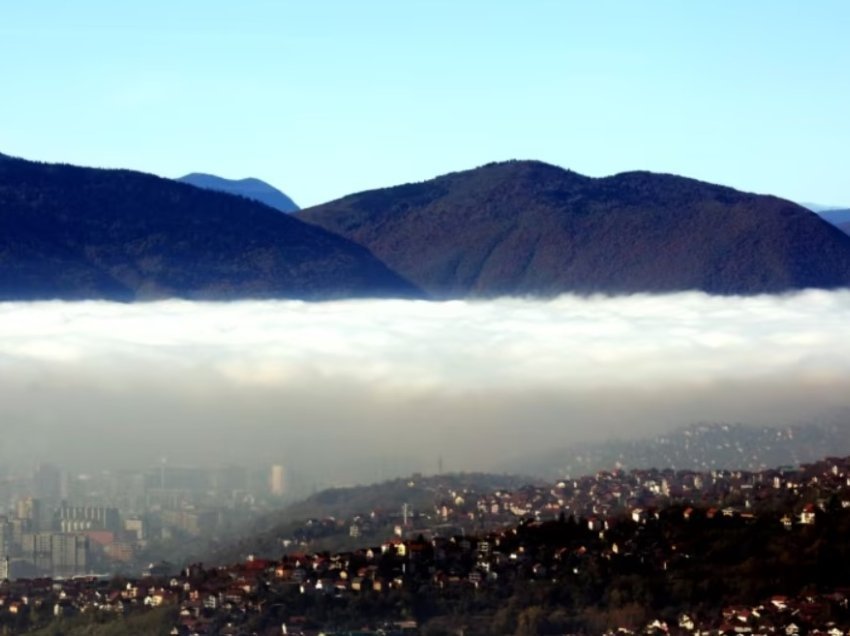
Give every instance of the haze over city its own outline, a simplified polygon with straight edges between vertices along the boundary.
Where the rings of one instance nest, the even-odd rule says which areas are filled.
[[[695,293],[649,296],[451,301],[362,300],[309,303],[290,301],[211,303],[169,301],[135,304],[49,302],[0,304],[0,382],[4,415],[3,462],[43,461],[111,467],[154,464],[164,455],[181,464],[282,462],[318,481],[345,483],[418,469],[434,473],[438,456],[453,470],[496,470],[507,461],[580,441],[636,438],[699,422],[736,422],[782,426],[831,419],[850,406],[850,360],[846,354],[850,292],[813,291],[780,296],[716,297]]]
[[[841,79],[850,61],[843,30],[850,17],[846,2],[756,2],[685,6],[673,3],[451,2],[280,3],[256,0],[233,7],[192,1],[125,6],[89,0],[72,5],[47,1],[8,6],[0,28],[0,65],[8,97],[0,102],[0,152],[10,157],[148,172],[171,178],[199,170],[232,178],[259,177],[286,191],[302,208],[365,189],[387,187],[510,158],[537,159],[595,177],[630,170],[661,172],[827,206],[850,203],[844,164],[850,91]],[[438,454],[457,468],[496,468],[502,459],[581,439],[636,436],[704,420],[786,423],[824,416],[846,406],[847,292],[807,291],[780,296],[628,295],[655,289],[644,281],[605,288],[624,297],[570,297],[570,286],[534,298],[451,301],[339,300],[314,305],[292,301],[201,303],[165,300],[137,305],[14,302],[1,305],[4,457],[17,462],[56,458],[117,463],[176,455],[188,462],[247,461],[255,457],[306,464],[332,457],[336,479],[375,477],[376,458],[396,457],[394,471],[432,466]],[[220,271],[267,271],[275,246],[254,249],[259,236],[293,236],[294,222],[272,235],[230,216],[215,217],[249,230],[236,242],[232,225],[212,227],[189,249],[181,239],[156,253],[164,234],[157,223],[181,213],[197,225],[200,214],[236,204],[223,199],[182,202],[188,191],[150,182],[122,198],[120,180],[72,200],[106,213],[104,226],[70,226],[69,244],[56,249],[51,232],[68,218],[30,210],[18,219],[46,219],[33,234],[8,232],[11,255],[34,236],[48,246],[20,256],[21,267],[36,267],[3,298],[114,298],[91,288],[93,276],[122,287],[120,299],[213,296]],[[726,256],[725,244],[756,254],[740,235],[719,236],[705,284],[672,281],[664,286],[752,294],[764,290],[843,287],[843,237],[819,226],[809,256],[828,244],[832,270],[805,278],[814,268],[798,261],[807,244],[777,256],[792,241],[810,232],[788,227],[776,201],[752,200],[775,211],[775,234],[758,245],[771,268],[740,289],[729,282],[752,265]],[[612,239],[609,226],[590,235],[597,271],[665,252],[698,253],[686,243],[708,226],[681,224],[682,234],[662,234],[663,219],[650,216],[645,227]],[[272,271],[310,282],[295,290],[219,281],[235,298],[300,294],[326,283],[328,263],[289,264],[290,250]],[[660,191],[665,199],[700,184],[661,186],[649,175],[621,185],[610,201],[579,190],[544,201],[560,219],[562,202],[585,199],[632,214],[631,191]],[[56,261],[58,287],[26,296],[45,264],[76,249],[100,274]],[[115,239],[109,214],[127,204],[128,218],[150,221],[149,236]],[[210,278],[202,294],[153,277],[165,269],[172,262],[178,279],[195,265]],[[537,209],[535,178],[507,165],[518,174],[516,206]],[[729,198],[729,191],[698,191],[694,224]],[[18,196],[15,179],[6,205],[41,205],[52,198],[34,179],[32,194]],[[431,290],[414,266],[384,289]],[[163,218],[132,209],[139,192],[159,192],[171,203],[143,203]],[[413,242],[434,247],[447,271],[461,258],[413,231]],[[490,198],[467,204],[463,190],[450,204],[490,211]],[[527,258],[517,251],[495,265],[497,273]],[[660,241],[635,254],[628,245],[646,241],[658,228]],[[336,263],[346,259],[324,246],[309,248]],[[763,215],[735,203],[736,219]],[[650,275],[678,271],[662,261]],[[246,218],[274,222],[254,207]],[[107,244],[87,244],[104,227]],[[399,194],[398,209],[419,205]],[[374,254],[392,263],[393,238],[386,252]],[[370,289],[355,272],[358,294]],[[69,279],[79,287],[62,296]]]

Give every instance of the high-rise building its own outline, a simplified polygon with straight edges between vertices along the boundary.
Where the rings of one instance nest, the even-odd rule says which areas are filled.
[[[89,538],[83,535],[58,533],[54,533],[52,537],[51,550],[52,572],[54,576],[71,576],[85,573],[88,567],[89,555]]]
[[[36,469],[32,479],[36,497],[50,501],[58,501],[62,495],[62,475],[60,469],[51,464],[40,464]]]
[[[40,573],[50,573],[52,570],[52,543],[53,533],[49,532],[25,532],[22,537],[21,545],[22,549],[21,556],[35,566]]]
[[[28,521],[28,526],[31,531],[36,532],[42,529],[42,507],[41,500],[29,497],[18,500],[17,505],[17,518]]]
[[[12,547],[11,525],[5,516],[0,517],[0,559],[7,556],[10,552]],[[0,579],[5,578],[9,578],[7,577],[0,577]]]
[[[70,506],[64,503],[59,509],[59,527],[62,532],[78,532],[90,530],[103,530],[118,532],[121,528],[121,522],[118,508],[99,506]]]
[[[269,479],[269,487],[270,491],[273,496],[282,496],[285,492],[286,485],[285,480],[285,474],[283,465],[276,464],[271,467]]]
[[[23,534],[30,531],[29,524],[27,520],[16,518],[9,520],[9,544],[18,546],[21,545]]]
[[[124,528],[125,532],[130,533],[134,535],[135,540],[140,541],[144,540],[146,537],[146,530],[144,520],[139,517],[133,517],[125,520],[124,523]]]
[[[32,564],[40,574],[49,574],[53,576],[71,576],[87,572],[89,560],[89,539],[85,535],[51,532],[39,532],[37,533],[24,533],[23,538],[21,555],[24,560]]]

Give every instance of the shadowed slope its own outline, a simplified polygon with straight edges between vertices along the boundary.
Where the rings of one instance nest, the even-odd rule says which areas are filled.
[[[0,162],[0,300],[60,298],[66,299],[97,298],[124,300],[173,296],[218,299],[251,297],[324,298],[359,296],[418,296],[418,290],[385,267],[362,246],[251,201],[128,170],[106,170],[32,162],[5,157]]]

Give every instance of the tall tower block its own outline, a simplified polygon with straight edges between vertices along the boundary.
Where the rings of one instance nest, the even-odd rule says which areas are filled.
[[[282,496],[285,492],[286,487],[285,478],[285,473],[283,465],[279,464],[275,464],[270,468],[269,485],[270,493],[274,496]]]

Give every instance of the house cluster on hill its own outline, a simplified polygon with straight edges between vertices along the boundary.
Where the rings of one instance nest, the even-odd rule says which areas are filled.
[[[592,476],[560,481],[550,487],[527,487],[513,492],[499,491],[479,497],[469,504],[461,493],[452,501],[445,502],[436,510],[443,519],[461,521],[463,517],[510,523],[519,518],[531,516],[537,519],[547,519],[562,513],[584,517],[592,528],[598,528],[608,517],[628,511],[638,521],[652,510],[678,503],[709,507],[709,514],[753,516],[757,511],[788,508],[786,523],[810,524],[814,522],[814,510],[830,504],[850,508],[850,466],[844,458],[829,458],[824,461],[800,466],[760,471],[722,470],[718,469],[705,472],[664,470],[601,471]]]
[[[443,521],[457,515],[514,520],[509,527],[445,537],[435,532],[394,534],[376,545],[343,552],[290,552],[275,560],[252,558],[234,565],[218,567],[189,566],[176,576],[152,575],[136,579],[26,579],[0,584],[0,623],[97,613],[124,616],[162,606],[174,609],[171,634],[320,634],[341,626],[366,626],[360,633],[419,633],[421,624],[474,606],[479,620],[521,621],[526,605],[542,603],[538,619],[554,629],[540,633],[696,634],[850,634],[850,578],[846,537],[850,527],[850,458],[832,458],[797,468],[756,472],[616,471],[542,487],[527,487],[514,492],[496,492],[467,500],[459,490],[436,506]],[[492,623],[468,633],[488,633]]]
[[[404,590],[422,590],[423,583],[456,594],[500,585],[500,580],[514,582],[520,577],[528,583],[576,575],[596,558],[610,559],[637,548],[627,540],[604,547],[587,544],[588,534],[578,527],[566,531],[581,539],[579,547],[551,547],[544,536],[553,528],[533,521],[514,529],[477,538],[387,541],[378,548],[340,554],[291,555],[275,561],[252,559],[238,565],[206,569],[197,564],[170,578],[150,577],[127,582],[87,578],[68,580],[35,579],[4,583],[0,588],[0,610],[7,625],[30,614],[60,617],[97,612],[120,616],[157,607],[173,606],[177,613],[171,633],[177,636],[275,634],[285,633],[312,636],[333,633],[302,613],[306,598],[318,596],[328,600],[352,597],[371,600]],[[688,611],[681,611],[674,623],[655,617],[639,628],[620,626],[610,634],[787,634],[822,634],[832,636],[850,634],[848,603],[850,587],[819,593],[807,593],[796,596],[774,595],[756,604],[726,606],[716,617],[699,617]],[[356,631],[361,634],[420,634],[416,620],[402,618],[377,620],[367,615],[363,621],[381,624]],[[653,558],[659,571],[668,567],[664,556],[646,551],[640,558]],[[255,620],[268,614],[275,609],[275,624],[256,629],[270,620]],[[846,620],[841,623],[833,619],[843,616]]]
[[[705,507],[710,515],[753,517],[759,511],[784,510],[783,522],[789,526],[814,523],[816,510],[832,504],[850,508],[850,467],[846,458],[829,458],[822,461],[798,466],[755,471],[714,469],[707,471],[656,469],[599,471],[595,474],[545,485],[529,485],[516,489],[490,489],[468,485],[460,487],[437,477],[427,478],[427,485],[433,492],[433,506],[424,510],[411,510],[406,514],[387,505],[342,516],[307,519],[290,534],[278,537],[283,548],[306,550],[326,539],[344,534],[356,539],[384,535],[437,537],[481,532],[515,525],[519,519],[550,520],[562,514],[583,519],[591,529],[600,529],[610,519],[627,513],[638,521],[660,508],[676,504]]]

